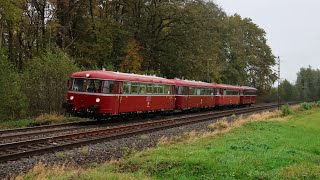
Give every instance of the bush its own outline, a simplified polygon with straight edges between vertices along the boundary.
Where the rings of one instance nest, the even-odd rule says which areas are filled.
[[[69,58],[66,54],[58,50],[54,51],[50,51],[43,54],[32,59],[26,66],[23,73],[24,81],[23,87],[26,95],[29,106],[28,112],[30,116],[36,116],[43,113],[62,112],[63,110],[61,106],[62,103],[65,99],[67,91],[67,81],[69,78],[71,73],[77,71],[78,69],[73,60]]]
[[[284,104],[281,108],[281,114],[282,116],[286,116],[292,114],[293,112],[293,111],[289,105],[287,103],[285,106]]]
[[[34,123],[31,125],[35,126],[40,125],[45,125],[54,124],[70,122],[79,121],[80,119],[81,118],[73,117],[69,117],[61,115],[57,113],[53,112],[54,113],[47,114],[47,113],[39,115],[41,116],[36,117]]]
[[[26,98],[24,94],[21,89],[21,84],[22,82],[19,76],[19,73],[15,71],[15,70],[10,64],[8,61],[7,57],[4,52],[0,49],[0,88],[0,119],[14,119],[22,117],[25,113],[26,108],[27,106],[26,102]]]
[[[320,101],[316,101],[318,102],[314,102],[316,103],[314,104],[316,107],[320,107]]]
[[[314,104],[312,103],[308,103],[304,102],[306,103],[302,103],[300,106],[302,110],[309,110],[313,108]]]

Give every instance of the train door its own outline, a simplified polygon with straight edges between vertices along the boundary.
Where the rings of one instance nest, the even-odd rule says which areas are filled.
[[[113,96],[114,94],[113,99],[114,105],[113,114],[119,114],[120,105],[122,96],[121,95],[122,93],[123,83],[118,81],[114,81],[114,85],[112,91]]]
[[[176,96],[175,90],[176,86],[174,85],[170,85],[170,97],[172,98],[171,103],[172,101],[172,105],[171,108],[174,109],[175,107],[176,102],[177,100],[175,94]]]

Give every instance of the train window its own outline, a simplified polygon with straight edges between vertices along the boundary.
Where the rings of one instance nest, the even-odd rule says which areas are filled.
[[[79,79],[77,78],[73,80],[72,91],[80,91],[80,92],[84,90],[86,85],[86,80],[82,79]]]
[[[179,95],[183,95],[184,93],[183,94],[184,90],[184,87],[182,86],[177,86],[176,89],[176,94]]]
[[[252,90],[246,90],[248,91],[244,91],[244,95],[254,95],[252,96],[256,95],[256,91]]]
[[[137,83],[132,83],[131,86],[131,94],[139,94],[139,84]]]
[[[146,84],[140,84],[140,93],[138,94],[146,94]]]
[[[189,95],[195,95],[196,91],[196,89],[192,87],[189,87]]]
[[[170,91],[170,85],[165,85],[164,88],[164,94],[171,94]]]
[[[123,92],[121,93],[126,94],[130,94],[131,92],[131,82],[124,82],[123,85]]]
[[[220,89],[215,89],[215,95],[221,95],[221,94],[220,91],[221,93]]]
[[[207,95],[207,89],[201,89],[200,91],[200,95]]]
[[[114,85],[114,82],[112,81],[104,81],[102,89],[102,92],[105,94],[112,94]]]
[[[153,89],[153,85],[151,84],[147,84],[147,89],[146,90],[147,94],[152,94]]]
[[[155,84],[153,88],[153,94],[158,94],[159,92],[159,85],[157,84]]]
[[[161,94],[164,94],[164,85],[159,85],[159,92],[157,93]]]
[[[225,88],[223,91],[223,95],[228,95],[227,92],[227,90]]]
[[[95,93],[101,93],[102,83],[102,81],[100,80],[94,80],[90,79],[89,81],[88,79],[88,83],[86,91],[88,92]]]
[[[224,96],[225,95],[239,95],[239,91],[235,90],[225,90]]]
[[[196,91],[196,95],[201,95],[201,90],[203,89],[198,89],[197,87]]]

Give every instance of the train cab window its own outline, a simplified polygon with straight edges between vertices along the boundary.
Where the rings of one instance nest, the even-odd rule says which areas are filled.
[[[146,93],[148,94],[152,94],[153,89],[153,85],[151,84],[147,84]]]
[[[131,86],[131,94],[139,94],[139,84],[137,83],[132,83]]]
[[[102,83],[102,81],[100,80],[95,80],[91,79],[87,81],[89,82],[88,83],[86,91],[88,92],[95,93],[101,93]]]
[[[170,85],[165,85],[164,88],[164,94],[171,94],[170,89]]]
[[[114,86],[114,82],[112,81],[104,81],[102,89],[102,92],[105,94],[112,94]]]
[[[139,89],[140,93],[138,94],[146,94],[146,90],[147,86],[144,84],[140,84],[140,91]]]
[[[78,91],[82,92],[85,88],[86,84],[86,80],[84,79],[79,79],[77,78],[73,80],[72,89],[70,90],[74,91]]]

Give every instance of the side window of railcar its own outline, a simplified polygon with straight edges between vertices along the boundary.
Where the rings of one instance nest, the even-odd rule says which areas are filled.
[[[100,80],[95,80],[91,79],[89,80],[88,81],[87,90],[86,90],[87,92],[96,93],[101,93],[102,83],[102,81]]]
[[[139,94],[139,83],[132,83],[131,86],[131,94]]]
[[[176,94],[179,95],[183,95],[184,93],[184,87],[182,86],[176,86]]]
[[[215,95],[221,95],[220,90],[221,89],[215,89]]]
[[[164,88],[164,94],[171,94],[170,89],[170,85],[165,85]]]
[[[138,94],[146,94],[146,88],[147,88],[146,84],[140,84],[140,93]]]
[[[200,89],[200,95],[207,95],[207,89]]]
[[[196,94],[194,95],[201,95],[201,89],[197,88],[196,89]]]
[[[147,89],[146,90],[147,94],[152,94],[153,88],[153,84],[147,84]]]
[[[252,96],[256,95],[256,91],[252,90],[248,90],[244,92],[244,95],[252,95]]]
[[[159,92],[159,85],[158,84],[154,84],[153,89],[153,94],[158,94]]]
[[[189,95],[196,95],[196,92],[197,94],[196,88],[192,87],[189,87]]]
[[[114,85],[114,82],[112,81],[104,81],[102,89],[102,92],[106,94],[112,94]]]
[[[227,92],[226,88],[225,90],[224,88],[223,95],[228,95]]]
[[[72,87],[72,91],[83,91],[85,86],[86,86],[86,80],[82,79],[81,79],[75,78],[77,79],[74,79]]]
[[[131,82],[124,82],[123,85],[123,89],[122,93],[125,94],[130,94],[131,92]]]
[[[161,94],[164,94],[164,85],[160,84],[159,87],[159,92],[157,93]]]
[[[215,89],[210,89],[210,95],[214,95]]]
[[[194,88],[190,87],[189,88],[189,95],[194,95]]]

